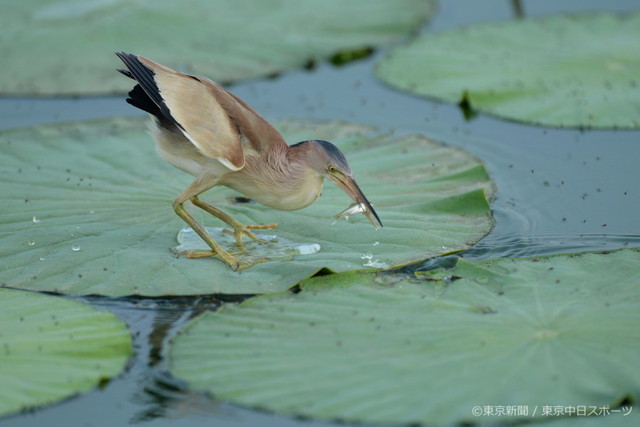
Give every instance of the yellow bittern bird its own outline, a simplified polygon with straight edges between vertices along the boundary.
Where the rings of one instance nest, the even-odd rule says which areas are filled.
[[[210,247],[211,251],[187,251],[187,257],[216,256],[236,270],[247,267],[241,260],[220,246],[211,236],[183,207],[186,200],[223,221],[233,229],[237,246],[243,248],[242,235],[261,241],[251,230],[274,228],[277,224],[257,225],[244,225],[221,210],[198,199],[200,194],[217,185],[229,187],[264,205],[281,210],[297,210],[308,206],[320,196],[324,177],[330,178],[355,201],[375,227],[382,226],[377,214],[355,181],[350,167],[343,153],[332,143],[321,140],[308,140],[289,146],[278,131],[243,101],[210,80],[182,73],[140,56],[118,51],[117,55],[129,70],[117,70],[124,75],[137,81],[126,100],[130,104],[150,114],[154,119],[150,127],[158,153],[166,161],[196,178],[173,203],[174,210]]]

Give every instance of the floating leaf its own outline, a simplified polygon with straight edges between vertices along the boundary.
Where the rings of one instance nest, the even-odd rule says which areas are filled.
[[[59,401],[102,384],[121,371],[132,352],[131,339],[126,325],[111,313],[97,310],[85,304],[61,298],[29,292],[0,288],[0,379],[0,416]]]
[[[381,78],[399,89],[460,104],[466,107],[510,119],[550,126],[609,128],[640,128],[640,80],[637,72],[640,68],[640,14],[613,15],[603,14],[560,16],[476,25],[465,29],[425,35],[393,51],[379,63],[377,71]]]
[[[196,389],[208,391],[217,398],[291,415],[369,423],[445,425],[463,423],[512,421],[517,418],[531,420],[535,408],[542,419],[542,406],[614,405],[626,397],[635,402],[640,398],[640,371],[635,368],[640,355],[640,249],[609,252],[473,262],[460,260],[453,269],[423,273],[422,280],[410,280],[382,274],[354,272],[322,276],[303,282],[298,293],[285,292],[252,298],[237,306],[228,306],[195,319],[175,340],[170,352],[170,370]],[[526,405],[529,414],[496,416],[474,416],[474,407]]]
[[[73,294],[130,295],[164,295],[218,293],[260,293],[284,290],[324,268],[341,271],[405,263],[468,247],[488,233],[494,224],[484,192],[491,198],[493,187],[481,162],[464,151],[417,136],[397,137],[375,134],[371,128],[343,123],[285,122],[279,127],[291,142],[313,137],[332,140],[344,150],[361,187],[376,207],[386,227],[376,231],[363,215],[332,225],[334,215],[352,203],[346,194],[328,181],[319,201],[300,211],[282,212],[254,203],[236,202],[237,193],[222,187],[208,192],[201,197],[245,223],[279,223],[278,228],[266,232],[301,245],[321,245],[318,253],[258,264],[242,272],[234,272],[219,260],[178,258],[170,249],[176,246],[178,233],[187,225],[174,214],[171,203],[194,179],[160,160],[141,120],[110,120],[13,130],[0,133],[0,201],[3,207],[0,216],[0,285]],[[203,213],[196,218],[206,226],[222,226],[219,220]],[[203,212],[190,205],[186,208],[195,214]],[[278,245],[276,259],[282,259]]]
[[[415,29],[424,22],[434,8],[431,0],[319,0],[302,2],[297,0],[186,0],[182,1],[158,0],[144,0],[135,2],[60,0],[4,0],[0,19],[0,36],[11,43],[3,43],[2,58],[3,69],[0,75],[0,94],[77,95],[100,94],[129,91],[131,83],[114,71],[120,64],[113,52],[122,50],[136,53],[177,69],[225,82],[261,77],[303,66],[311,60],[334,58],[342,59],[361,56],[377,45],[389,43]]]

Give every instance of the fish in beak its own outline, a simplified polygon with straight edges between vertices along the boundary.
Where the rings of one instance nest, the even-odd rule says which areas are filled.
[[[348,207],[348,208],[336,215],[336,219],[340,219],[346,217],[359,213],[363,213],[377,230],[383,226],[376,212],[373,207],[357,184],[354,178],[341,172],[337,171],[329,176],[336,185],[343,190],[353,199],[355,203]]]

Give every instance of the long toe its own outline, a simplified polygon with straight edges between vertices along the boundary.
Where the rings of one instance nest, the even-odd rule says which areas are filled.
[[[241,230],[236,230],[235,235],[238,246],[243,247],[242,238],[242,234],[246,235],[250,238],[261,243],[268,243],[268,241],[260,238],[258,237],[252,232],[247,228],[245,228]]]
[[[212,257],[216,255],[216,252],[211,250],[186,250],[188,251],[183,251],[177,254],[177,256],[185,256],[190,259],[194,259],[208,257]]]
[[[275,223],[271,223],[273,224],[266,224],[250,225],[246,225],[243,227],[250,229],[272,229],[277,227],[277,224]]]
[[[236,224],[233,224],[233,230],[222,229],[222,231],[228,234],[231,234],[235,236],[237,246],[244,249],[244,245],[242,240],[243,234],[250,238],[261,243],[270,243],[266,240],[258,237],[250,230],[255,229],[272,229],[278,226],[276,224],[254,225],[246,225],[240,223]]]
[[[241,270],[250,267],[258,262],[248,262],[230,254],[226,252],[222,253],[218,253],[212,250],[192,250],[190,251],[184,251],[179,253],[178,256],[183,255],[190,259],[193,259],[209,257],[215,257],[219,259],[227,264],[235,271]]]

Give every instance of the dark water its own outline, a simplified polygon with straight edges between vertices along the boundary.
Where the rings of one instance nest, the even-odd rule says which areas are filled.
[[[231,89],[269,119],[287,118],[338,119],[377,126],[398,133],[420,133],[464,148],[483,159],[498,188],[498,194],[492,205],[497,221],[496,229],[475,247],[462,255],[470,259],[523,256],[640,246],[640,131],[588,131],[549,129],[513,123],[482,115],[467,123],[457,107],[416,98],[387,88],[373,76],[373,65],[383,52],[379,52],[370,59],[338,68],[323,64],[312,71],[291,72],[277,79],[235,85]],[[150,426],[324,426],[332,423],[296,420],[242,408],[190,392],[165,373],[163,352],[170,338],[190,317],[223,302],[208,297],[197,299],[82,299],[98,307],[111,310],[127,322],[134,336],[136,353],[126,372],[101,389],[37,411],[0,420],[0,426],[113,426],[135,424]],[[137,114],[121,97],[82,99],[0,99],[0,128],[17,127],[40,123]],[[435,31],[478,22],[513,18],[510,1],[447,0],[425,31]],[[524,2],[525,14],[531,15],[603,9],[617,11],[640,9],[638,1],[596,1],[564,2],[556,1]]]

